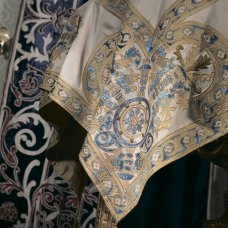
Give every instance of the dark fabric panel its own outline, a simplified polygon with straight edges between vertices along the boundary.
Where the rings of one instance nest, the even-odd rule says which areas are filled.
[[[150,178],[144,190],[138,206],[125,218],[119,223],[118,228],[148,228],[146,227],[155,228],[198,228],[202,227],[203,222],[206,218],[207,197],[209,174],[209,162],[200,158],[197,153],[193,153],[163,168]]]

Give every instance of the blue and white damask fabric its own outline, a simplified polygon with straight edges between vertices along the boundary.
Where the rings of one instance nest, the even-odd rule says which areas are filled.
[[[35,0],[37,1],[23,0],[20,11],[20,16],[15,37],[12,55],[7,75],[6,94],[3,101],[1,116],[2,121],[0,133],[1,137],[0,146],[0,227],[21,227],[25,228],[36,227],[72,227],[76,220],[77,216],[85,220],[86,216],[94,218],[94,212],[91,216],[89,211],[83,210],[79,211],[79,204],[77,196],[71,189],[68,183],[54,173],[52,168],[45,156],[45,151],[48,145],[50,134],[52,130],[48,124],[38,115],[39,98],[41,93],[39,87],[43,77],[44,71],[49,61],[49,55],[57,41],[62,30],[63,22],[72,14],[72,8],[82,4],[82,1],[66,0],[57,1]],[[93,192],[92,188],[87,187],[85,191],[85,197],[84,206],[87,202],[96,204],[96,197]],[[91,220],[88,218],[85,224],[89,224]]]
[[[137,203],[147,180],[155,172],[171,162],[184,156],[194,150],[226,134],[228,129],[227,100],[227,79],[228,65],[227,52],[228,46],[226,25],[227,15],[224,9],[228,8],[228,2],[224,0],[166,0],[162,2],[145,0],[141,1],[133,0],[120,0],[116,1],[106,0],[92,0],[76,12],[79,19],[76,32],[77,36],[66,56],[57,55],[59,47],[57,47],[44,82],[43,87],[49,91],[49,97],[64,108],[87,130],[88,134],[80,154],[80,159],[84,167],[104,199],[110,211],[117,221],[123,218]],[[55,66],[59,60],[62,64],[60,71]],[[160,15],[156,13],[156,9],[162,9]],[[157,14],[157,18],[152,17]]]

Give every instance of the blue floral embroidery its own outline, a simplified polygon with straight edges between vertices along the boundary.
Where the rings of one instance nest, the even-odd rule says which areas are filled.
[[[153,39],[151,36],[145,44],[145,48],[147,52],[151,52],[153,48]]]
[[[96,70],[93,66],[89,65],[87,71],[90,73],[94,73]]]
[[[133,57],[140,56],[139,53],[139,51],[134,47],[130,48],[125,54],[125,57],[128,58]]]
[[[144,64],[140,66],[140,70],[145,71],[147,71],[151,69],[151,65],[149,64]]]
[[[142,165],[143,165],[142,156],[141,157],[140,153],[138,153],[134,156],[136,156],[136,161],[135,159],[134,165],[137,170],[141,169]]]
[[[139,50],[138,50],[134,47],[130,48],[130,49],[126,51],[125,56],[126,59],[133,58],[135,58],[133,62],[138,66],[140,63],[141,56],[140,55]]]
[[[118,173],[118,176],[123,180],[130,180],[135,176],[133,175],[132,175],[124,173]]]
[[[158,58],[164,57],[166,54],[165,50],[163,48],[159,47],[158,48],[154,54],[151,58],[152,61],[154,61]]]
[[[111,116],[109,115],[105,116],[106,117],[102,116],[99,116],[98,121],[99,119],[100,128],[104,130],[104,129],[109,130],[112,126],[113,120]]]
[[[113,166],[118,167],[119,170],[122,170],[124,167],[124,163],[123,159],[125,156],[125,154],[124,153],[120,153],[115,160],[111,162]]]
[[[185,93],[190,91],[190,87],[188,87],[186,86],[186,82],[182,81],[178,81],[180,82],[176,82],[170,90],[170,91],[173,95],[174,97],[174,94],[178,93],[180,95],[184,95]]]
[[[142,130],[142,127],[145,121],[145,116],[141,113],[139,109],[135,108],[136,109],[132,109],[126,116],[124,120],[125,125],[126,123],[127,129],[133,135]]]
[[[127,93],[131,92],[132,88],[131,89],[130,84],[132,84],[130,77],[127,78],[125,75],[120,75],[118,79],[117,78],[117,83],[123,90],[124,88],[125,93]]]
[[[216,35],[207,33],[206,31],[202,36],[203,41],[204,41],[210,44],[214,44],[218,39],[218,37]]]
[[[108,107],[112,107],[113,103],[111,100],[111,96],[109,92],[110,91],[104,90],[100,95],[101,101],[101,105],[104,105]]]

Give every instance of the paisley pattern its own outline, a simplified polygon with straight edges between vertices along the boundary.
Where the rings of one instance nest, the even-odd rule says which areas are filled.
[[[154,29],[133,6],[130,1],[116,0],[118,1],[100,0],[101,5],[122,20],[122,30],[104,39],[96,48],[85,66],[83,76],[83,82],[85,97],[82,97],[68,85],[64,84],[61,80],[57,81],[49,96],[67,110],[78,121],[87,129],[88,135],[81,151],[80,158],[85,169],[103,197],[110,211],[118,222],[137,204],[147,179],[160,168],[202,146],[226,134],[228,129],[227,102],[227,52],[228,47],[227,38],[210,26],[191,21],[184,20],[215,3],[219,0],[176,1],[165,13],[161,18],[158,26]],[[75,101],[77,105],[77,109],[71,108]]]

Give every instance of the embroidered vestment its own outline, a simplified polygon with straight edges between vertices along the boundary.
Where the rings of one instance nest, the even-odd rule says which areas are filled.
[[[228,0],[114,0],[91,0],[74,12],[67,22],[61,37],[51,56],[51,61],[47,70],[42,87],[49,93],[49,97],[60,105],[68,112],[86,129],[88,133],[80,153],[80,160],[87,173],[96,186],[110,211],[117,221],[123,218],[137,203],[147,180],[155,172],[171,162],[176,160],[226,134],[228,129],[228,109],[227,96],[228,74],[228,60],[227,56],[228,44],[227,16]]]

